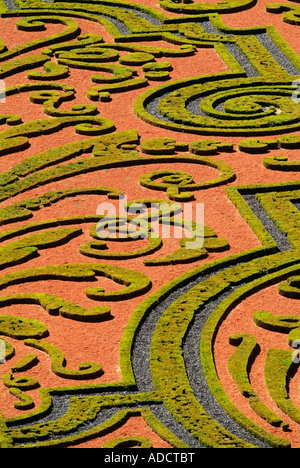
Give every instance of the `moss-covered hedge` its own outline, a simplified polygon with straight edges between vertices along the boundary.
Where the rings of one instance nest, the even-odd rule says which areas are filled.
[[[237,350],[231,356],[228,363],[228,369],[243,396],[247,398],[252,409],[263,419],[273,426],[277,427],[281,426],[285,430],[287,430],[289,426],[260,400],[250,381],[250,372],[252,364],[256,356],[259,352],[259,347],[256,338],[252,335],[243,334],[241,335],[231,335],[229,339],[230,343],[234,346],[237,346]]]
[[[33,281],[51,279],[57,279],[73,281],[89,281],[93,280],[98,276],[104,276],[125,286],[121,290],[105,292],[102,287],[88,288],[86,292],[87,297],[97,301],[115,301],[127,299],[141,295],[147,292],[151,289],[151,283],[148,277],[141,273],[135,271],[109,265],[81,264],[72,265],[41,267],[8,274],[2,277],[0,284],[0,289],[4,289],[10,285]],[[43,293],[20,293],[6,296],[2,295],[0,299],[0,307],[21,303],[37,304],[44,308],[50,315],[60,315],[70,319],[82,321],[93,321],[106,320],[111,318],[110,308],[105,306],[97,306],[90,309],[86,309],[77,305],[77,304],[49,294]]]
[[[290,417],[294,421],[299,425],[300,419],[300,409],[291,401],[288,391],[288,384],[290,374],[295,366],[292,359],[292,352],[288,350],[270,349],[267,356],[265,367],[265,379],[268,390],[272,398],[281,411]]]

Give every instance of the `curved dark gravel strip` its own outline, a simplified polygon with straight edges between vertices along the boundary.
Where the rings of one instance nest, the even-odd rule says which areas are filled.
[[[186,368],[190,383],[195,395],[199,402],[211,417],[232,433],[240,438],[261,448],[270,447],[250,434],[228,416],[228,415],[215,399],[208,386],[202,368],[199,353],[199,347],[202,330],[213,310],[227,297],[232,293],[232,287],[217,299],[206,306],[196,315],[185,340],[183,352]],[[187,285],[184,285],[173,292],[163,301],[152,310],[141,325],[135,339],[134,348],[132,359],[137,385],[141,391],[151,391],[155,390],[152,380],[149,360],[152,337],[158,322],[163,314],[171,304],[195,286],[211,276],[211,273],[204,276],[200,276]],[[273,222],[267,215],[258,201],[256,200],[255,195],[244,195],[245,199],[264,226],[278,244],[278,250],[283,251],[290,250],[291,246],[288,242],[285,236],[281,233]],[[247,283],[240,283],[240,287]],[[222,270],[218,268],[218,273]]]
[[[122,7],[122,10],[131,12],[135,14],[139,17],[148,21],[151,25],[155,26],[159,26],[163,24],[161,21],[148,13],[134,8],[129,6],[125,7]],[[99,17],[100,16],[111,21],[118,30],[122,35],[128,35],[132,33],[122,22],[103,14],[99,13]],[[13,11],[18,10],[15,0],[3,0],[8,10]],[[41,0],[45,3],[53,3],[53,0]],[[116,6],[115,8],[121,8]],[[92,4],[94,3],[90,2]]]
[[[299,75],[299,70],[292,64],[288,58],[279,48],[273,41],[270,36],[266,33],[261,33],[263,34],[257,34],[256,36],[264,47],[267,49],[276,60],[280,66],[281,66],[291,75]]]
[[[226,49],[227,49],[239,64],[245,71],[248,77],[258,77],[259,75],[258,71],[251,65],[248,59],[245,54],[241,51],[237,44],[231,43],[227,43],[229,44],[225,44]]]
[[[266,49],[273,56],[280,66],[281,66],[292,76],[300,74],[299,70],[294,66],[288,58],[273,41],[267,33],[259,33],[255,35],[261,43]],[[224,45],[230,53],[245,71],[248,77],[258,77],[259,75],[256,69],[252,66],[244,53],[239,48],[237,44],[231,43],[225,43]],[[162,99],[170,94],[169,91],[154,98],[152,101],[148,101],[145,106],[145,110],[154,117],[165,122],[172,123],[174,122],[161,114],[159,110],[159,105]],[[206,117],[206,114],[200,110],[200,107],[203,97],[196,97],[188,101],[186,107],[188,111],[195,115]],[[207,33],[220,34],[221,32],[214,27],[210,21],[198,21]],[[216,109],[219,111],[223,111],[223,106],[222,104]],[[223,33],[221,34],[227,36],[232,38],[232,34]],[[180,38],[184,39],[184,35],[176,34]]]
[[[204,375],[200,359],[199,352],[200,342],[202,331],[210,315],[216,307],[232,293],[231,289],[212,302],[204,308],[195,316],[194,321],[186,337],[183,349],[183,353],[190,384],[193,391],[198,401],[212,418],[229,431],[241,439],[247,442],[255,445],[260,448],[272,448],[253,436],[232,419],[229,416],[215,399],[208,386]],[[245,283],[241,283],[239,287],[242,287]]]
[[[191,328],[186,338],[183,349],[187,372],[190,382],[192,388],[196,397],[201,405],[210,416],[230,432],[242,439],[261,448],[269,447],[250,434],[229,417],[212,395],[203,373],[199,355],[199,347],[201,332],[210,314],[226,297],[232,293],[231,289],[219,298],[211,303],[197,315]],[[170,305],[194,287],[211,276],[212,273],[204,276],[200,276],[195,280],[171,293],[168,297],[154,308],[142,324],[136,337],[134,345],[134,349],[132,357],[133,366],[138,387],[142,391],[151,391],[155,390],[152,380],[149,360],[152,337],[158,322],[164,313]],[[179,439],[186,441],[182,432]],[[171,430],[167,420],[163,423]]]
[[[18,8],[14,0],[3,0],[5,5],[9,11],[13,11],[18,10]]]
[[[289,242],[286,236],[282,233],[280,231],[275,224],[269,217],[257,199],[255,195],[249,194],[244,194],[243,197],[247,203],[266,229],[277,244],[278,249],[283,252],[292,249],[292,245]]]

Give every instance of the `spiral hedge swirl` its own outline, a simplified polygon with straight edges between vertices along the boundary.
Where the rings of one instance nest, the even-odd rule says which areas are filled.
[[[281,83],[267,82],[260,79],[249,79],[239,78],[229,79],[225,76],[223,80],[216,81],[199,78],[199,83],[193,84],[195,79],[176,83],[177,89],[173,91],[174,85],[159,88],[159,91],[147,92],[141,96],[136,104],[137,115],[148,122],[154,125],[179,131],[180,128],[192,133],[214,135],[238,135],[253,134],[264,135],[273,134],[296,130],[299,128],[299,106],[291,100],[293,92],[292,82]],[[154,109],[150,104],[154,101],[158,102]]]

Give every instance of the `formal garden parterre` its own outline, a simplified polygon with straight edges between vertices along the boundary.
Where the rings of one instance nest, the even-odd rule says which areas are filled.
[[[267,0],[235,0],[203,3],[196,0],[86,0],[72,1],[0,0],[0,447],[4,448],[298,448],[300,444],[299,349],[300,339],[300,91],[299,5],[291,0],[275,4]],[[190,216],[200,204],[205,208],[201,225]],[[104,236],[115,228],[116,236]],[[160,208],[154,217],[153,206]]]

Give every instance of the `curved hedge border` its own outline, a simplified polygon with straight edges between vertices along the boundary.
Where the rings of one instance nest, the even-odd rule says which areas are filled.
[[[295,130],[299,128],[298,117],[298,108],[294,105],[294,114],[290,104],[292,91],[290,78],[278,78],[274,87],[274,80],[269,83],[267,77],[261,78],[239,78],[232,75],[219,75],[187,79],[174,82],[170,85],[161,85],[142,94],[137,100],[134,107],[136,115],[152,125],[179,131],[183,129],[191,133],[197,133],[207,135],[218,135],[233,134],[238,135],[257,134],[264,135],[280,133],[287,130]],[[240,115],[232,113],[215,111],[215,106],[218,101],[229,102],[235,99],[235,107],[239,106],[241,110]],[[193,100],[202,98],[201,107],[202,114],[193,113],[187,109],[187,104]],[[270,112],[265,112],[261,109],[255,115],[252,109],[254,104],[262,98],[266,106],[270,106]],[[154,111],[149,111],[152,101],[161,97],[158,108]],[[275,109],[282,107],[282,113],[278,114]],[[248,108],[249,112],[242,112]],[[250,119],[249,113],[253,114]],[[245,99],[246,103],[241,102]]]
[[[18,388],[10,388],[9,393],[13,396],[19,400],[19,401],[14,403],[14,408],[23,411],[27,411],[33,408],[34,408],[34,403],[31,397]]]
[[[144,448],[148,448],[146,449],[152,448],[152,444],[150,440],[144,437],[120,437],[112,440],[104,444],[102,448],[109,449],[125,449],[133,447]]]
[[[115,301],[127,299],[145,294],[151,287],[151,283],[148,277],[141,273],[119,267],[109,265],[89,264],[71,264],[36,268],[19,271],[2,276],[0,283],[1,291],[11,285],[31,281],[51,279],[60,279],[72,281],[89,281],[93,280],[98,276],[104,276],[112,280],[125,286],[122,290],[104,292],[103,288],[87,288],[86,293],[87,297],[97,301]],[[42,293],[21,293],[0,297],[0,307],[21,303],[31,303],[41,305],[50,315],[60,315],[66,318],[82,321],[96,321],[110,319],[110,308],[99,306],[89,309],[82,308],[76,304],[58,297]]]
[[[133,148],[140,142],[136,131],[126,131],[104,136],[100,138],[93,138],[51,149],[30,157],[10,170],[1,174],[0,179],[1,192],[0,199],[2,201],[20,193],[52,181],[64,179],[75,175],[120,166],[132,166],[140,164],[167,164],[181,162],[209,166],[221,172],[220,176],[209,181],[196,184],[196,191],[225,184],[235,180],[235,174],[231,167],[221,161],[191,154],[165,155],[153,154],[146,158]],[[2,133],[2,154],[15,150],[19,143],[24,149],[28,144],[28,137],[23,136],[32,128],[31,137],[38,133],[38,128],[43,133],[51,133],[62,126],[76,125],[76,132],[91,135],[111,131],[111,121],[99,117],[82,116],[55,118],[36,121],[34,126],[30,124],[23,124],[13,129],[7,130]],[[92,157],[86,157],[78,160],[78,156],[92,152]],[[64,161],[72,160],[76,156],[76,161],[61,165],[57,164]],[[0,155],[1,153],[1,134],[0,136]],[[101,126],[92,127],[93,124]],[[56,165],[55,169],[50,167]]]
[[[54,423],[55,428],[59,424],[61,434],[65,434],[64,439],[55,441],[38,442],[37,438],[33,446],[58,446],[66,444],[71,444],[81,440],[101,434],[105,430],[113,428],[114,421],[119,424],[121,418],[127,417],[130,412],[128,409],[125,411],[120,411],[113,420],[89,431],[85,432],[77,436],[73,435],[68,437],[68,428],[73,419],[72,427],[74,427],[74,418],[72,410],[66,426],[66,419],[64,418],[60,421]],[[122,348],[122,357],[121,361],[123,370],[123,374],[125,378],[124,382],[118,385],[120,388],[126,386],[128,390],[132,385],[131,373],[127,363],[127,348],[129,352],[129,355],[133,340],[129,338],[128,333],[134,332],[135,326],[132,327],[133,323],[139,324],[140,318],[140,311],[133,315],[134,322],[128,325],[127,332],[124,336]],[[176,447],[187,447],[171,435],[167,428],[161,425],[156,418],[152,415],[150,411],[143,409],[141,413],[144,417],[159,434],[172,445]],[[42,402],[42,406],[36,411],[27,416],[25,415],[15,420],[25,422],[34,420],[38,415],[49,411],[49,400],[47,391],[41,390]],[[28,432],[28,429],[21,432],[18,438],[18,431],[13,431],[15,443],[19,441],[29,444],[34,432]],[[111,389],[111,384],[104,385],[90,385],[85,388]],[[130,398],[138,404],[138,401],[147,401],[147,395],[143,395],[139,398],[133,395]],[[55,389],[55,392],[64,392],[72,390],[76,392],[76,387],[64,387],[60,389]],[[53,424],[51,423],[44,426],[44,434],[49,433],[50,428]],[[74,410],[78,417],[78,406],[75,405]],[[89,399],[89,408],[93,407],[93,402]],[[104,401],[101,395],[99,400],[103,403]],[[176,280],[171,287],[176,287]],[[153,401],[153,396],[149,395],[150,399]],[[82,421],[86,420],[84,414]],[[187,276],[192,277],[191,272]],[[157,299],[153,297],[155,303]],[[131,360],[129,356],[129,364]],[[25,431],[27,435],[25,439]],[[75,403],[75,398],[72,399]],[[78,403],[81,403],[79,398]],[[114,403],[119,400],[114,400]]]
[[[132,375],[132,370],[130,362],[130,358],[132,342],[134,338],[134,334],[139,325],[142,318],[154,305],[159,299],[163,300],[168,291],[175,290],[178,285],[178,281],[174,281],[166,287],[162,288],[162,289],[159,293],[154,295],[147,300],[137,309],[130,322],[124,335],[122,345],[122,355],[124,355],[125,360],[122,367],[123,369],[123,375]],[[248,221],[252,228],[255,227],[255,231],[261,240],[262,239],[265,246],[262,250],[260,249],[256,249],[252,252],[248,252],[244,258],[251,258],[251,253],[253,256],[262,255],[262,252],[273,251],[273,242],[270,243],[269,236],[265,236],[265,231],[261,224],[262,223],[257,223],[257,220],[251,211],[252,217],[247,214],[243,208],[242,214],[246,216]],[[223,261],[214,262],[207,267],[194,270],[193,272],[180,278],[181,283],[186,276],[186,281],[192,281],[193,277],[198,274],[203,270],[209,272],[209,270],[213,270],[213,265],[219,264],[223,269],[229,260],[221,260]],[[175,309],[181,314],[181,317],[185,317],[185,314],[182,315],[177,306],[177,304],[174,304],[175,310],[172,306],[172,313],[170,317],[175,313],[174,321],[176,316]],[[280,441],[269,440],[268,435],[267,437],[268,442],[278,444],[278,442],[286,446],[290,445],[286,442]],[[242,257],[240,255],[231,257],[231,262],[236,261],[242,261]],[[208,444],[210,447],[212,443],[211,434],[207,434],[207,424],[206,426],[206,434],[204,437],[206,439],[207,435],[209,440]],[[177,335],[177,328],[182,321],[180,318],[174,329],[174,340]],[[192,421],[194,416],[199,413],[199,408],[193,412]],[[241,270],[247,275],[250,273],[245,271],[241,266]],[[172,326],[167,328],[169,331],[173,330]],[[169,378],[170,373],[166,381],[172,382]],[[183,373],[179,373],[178,375],[185,375],[185,370]],[[188,407],[184,406],[184,411],[187,411]],[[176,417],[179,417],[180,412],[179,410]],[[184,308],[189,307],[185,303]],[[175,364],[172,357],[172,367],[174,363]],[[203,434],[201,436],[201,441],[203,441]],[[181,352],[180,353],[180,358],[177,359],[182,359]],[[158,349],[155,345],[153,349]],[[176,349],[180,350],[181,346]],[[158,361],[161,362],[161,357]],[[185,299],[183,297],[183,302]],[[167,367],[169,371],[169,367],[167,366]],[[162,382],[164,381],[162,378]],[[202,409],[201,414],[202,416]],[[230,260],[229,263],[230,266]],[[173,331],[172,334],[173,337]]]
[[[272,27],[262,28],[248,28],[247,31],[227,28],[215,14],[210,19],[214,27],[218,29],[223,35],[206,34],[207,38],[193,25],[185,25],[182,31],[188,38],[190,43],[204,46],[205,40],[210,39],[210,46],[214,46],[231,70],[230,74],[218,74],[177,81],[169,85],[162,85],[145,93],[136,101],[135,111],[138,116],[150,124],[160,127],[180,131],[184,130],[193,133],[213,135],[233,134],[242,135],[260,134],[264,135],[280,133],[287,128],[293,130],[298,128],[298,118],[293,114],[290,102],[290,97],[292,93],[291,85],[293,80],[283,67],[278,64],[271,54],[259,41],[255,34],[267,33],[276,46],[286,55],[294,68],[299,69],[299,58]],[[258,72],[260,78],[244,78],[246,73],[224,46],[226,42],[234,43],[247,58],[252,67]],[[153,103],[160,99],[159,104],[155,110],[151,109]],[[224,111],[217,110],[220,104],[224,104]],[[199,100],[201,112],[197,110]],[[276,109],[281,109],[280,116]],[[190,104],[195,102],[194,107]]]
[[[123,365],[125,365],[127,372],[123,372],[124,377],[125,376],[127,375],[127,379],[130,375],[130,372],[128,368],[127,369],[127,365],[123,360]],[[126,346],[132,345],[132,341],[130,338],[129,342],[127,342],[128,334],[124,335],[124,341],[126,337],[126,342],[128,343]],[[222,261],[219,261],[218,263],[223,265],[225,263],[223,259]],[[129,324],[128,332],[130,330],[132,330],[132,322],[130,326]],[[154,298],[153,296],[153,299],[156,303],[157,299],[156,297]],[[139,318],[137,322],[137,326],[139,324],[140,318]],[[74,444],[76,439],[77,440],[79,440],[75,438],[77,437],[73,438]],[[257,254],[257,250],[256,249],[255,254],[253,253],[254,255],[258,255]],[[249,273],[246,271],[243,272],[247,275]],[[158,296],[158,297],[162,297],[161,294],[162,294],[161,292]],[[57,442],[56,444],[62,443],[64,442]],[[148,301],[147,305],[148,303],[147,307],[148,309],[149,303]],[[135,314],[135,321],[137,317]],[[128,384],[129,384],[130,381],[127,380]],[[173,286],[174,288],[175,286],[175,282]],[[125,340],[123,346],[123,348],[125,344]],[[67,439],[64,439],[65,442]],[[55,442],[52,443],[55,445]],[[129,357],[129,361],[130,363],[130,359]],[[195,274],[195,272],[192,273]],[[188,275],[191,276],[191,274]],[[70,443],[70,439],[67,440],[69,440]],[[46,426],[45,429],[46,431]],[[124,370],[125,371],[125,367]]]
[[[25,441],[24,434],[20,434],[21,439],[18,439],[18,436],[16,432],[14,430],[15,437],[16,435],[16,440]],[[240,270],[243,271],[246,276],[249,275],[249,272],[243,268]],[[131,319],[131,323],[128,327],[128,331],[131,330],[133,331],[132,326],[133,324]],[[61,422],[54,424],[65,424],[66,421],[64,417]],[[49,431],[49,425],[48,423],[45,427],[46,433]],[[148,310],[149,305],[150,305],[148,300],[145,304]],[[140,320],[140,312],[138,313],[139,317],[137,322],[136,323],[138,324]],[[217,262],[220,264],[224,264],[224,260]],[[137,397],[135,396],[133,394],[131,398],[136,399]],[[162,292],[160,292],[158,297],[162,297]],[[152,297],[154,298],[150,300],[154,300],[156,303],[157,298]],[[129,345],[129,342],[132,346],[132,340],[130,339],[128,343]],[[65,434],[67,434],[68,430],[69,429],[65,429]],[[280,259],[280,264],[282,259],[282,254],[280,254],[281,258]],[[92,405],[91,399],[89,399],[90,405]],[[72,439],[74,442],[76,441],[76,437]],[[288,255],[286,254],[283,255],[287,258],[288,258]],[[30,438],[29,436],[29,441],[31,436],[32,437],[33,432],[32,431]],[[128,337],[126,334],[126,343],[128,338]],[[129,377],[129,374],[123,373],[123,375],[128,375]],[[135,321],[137,318],[136,313],[135,315]],[[64,441],[69,440],[70,442],[70,439],[64,439]],[[291,261],[296,261],[292,259],[291,259]],[[191,272],[190,274],[187,276],[191,276]],[[269,256],[268,258],[268,263],[269,261]],[[276,264],[278,264],[278,263],[276,260]],[[125,341],[123,345],[123,346],[125,345]],[[276,442],[278,445],[278,440]],[[192,273],[195,275],[195,272]],[[175,284],[172,286],[175,287]],[[279,443],[282,444],[282,441]],[[124,334],[124,338],[125,340],[125,336]],[[71,419],[72,417],[70,413]],[[58,442],[56,443],[58,444],[60,443]],[[67,427],[65,426],[64,426],[65,428]],[[129,361],[130,363],[130,358]],[[128,383],[129,385],[129,380]],[[145,400],[145,395],[144,398]],[[103,402],[103,397],[102,400]],[[50,426],[52,425],[51,423]],[[273,438],[272,441],[273,443]],[[55,442],[53,442],[54,443],[55,445]],[[127,344],[126,346],[128,346]],[[22,430],[21,432],[23,432]],[[256,254],[257,256],[257,253]],[[279,261],[279,258],[278,259]],[[263,262],[262,263],[263,265]],[[259,272],[258,273],[259,275]],[[169,289],[169,286],[168,287]],[[61,432],[61,429],[60,430]]]
[[[233,335],[229,337],[230,344],[238,347],[237,349],[230,358],[228,364],[228,369],[243,396],[247,398],[251,407],[261,418],[265,420],[271,425],[277,427],[281,426],[283,430],[287,431],[290,426],[286,423],[272,411],[263,403],[260,400],[250,383],[249,374],[251,366],[259,349],[255,336],[243,334],[244,335]]]
[[[160,6],[167,11],[170,11],[178,13],[195,14],[213,13],[217,12],[222,13],[231,13],[237,11],[241,11],[250,8],[256,4],[255,0],[239,0],[221,1],[216,5],[212,5],[208,3],[202,2],[198,2],[194,3],[189,0],[180,0],[177,2],[170,0],[160,0]]]
[[[276,269],[281,268],[277,273],[270,273],[272,269],[270,262],[271,258],[276,259],[276,255],[272,257],[268,257],[267,261],[269,274],[253,281],[248,285],[239,288],[233,293],[213,312],[208,321],[202,334],[201,347],[201,356],[206,378],[209,384],[211,390],[217,399],[231,416],[238,420],[247,430],[252,432],[253,426],[251,429],[248,421],[245,426],[244,416],[239,415],[236,409],[223,390],[217,376],[213,361],[212,347],[220,322],[224,319],[235,304],[243,298],[247,297],[251,291],[256,291],[264,287],[265,284],[271,284],[286,275],[294,271],[299,271],[299,266],[297,256],[290,253],[286,256],[287,262],[296,262],[296,267],[295,265],[284,270],[284,259],[278,260]],[[269,436],[264,435],[262,438],[272,445],[276,441],[269,438]],[[286,440],[282,446],[289,446]],[[289,265],[286,262],[285,266]],[[262,432],[259,437],[262,437]],[[280,254],[284,256],[285,254]]]
[[[43,323],[36,320],[31,319],[23,318],[13,315],[0,315],[0,335],[2,335],[17,339],[37,338],[40,339],[45,337],[48,335],[48,331],[46,327]]]
[[[271,396],[279,408],[294,421],[299,425],[300,419],[300,410],[291,400],[288,393],[288,389],[289,375],[293,370],[294,365],[292,359],[292,352],[287,350],[270,349],[267,356],[265,367],[265,379],[268,390]]]
[[[26,371],[37,365],[38,361],[38,358],[36,354],[35,354],[32,353],[27,355],[22,358],[16,363],[11,368],[13,373],[18,372]]]
[[[44,342],[39,340],[31,339],[26,339],[24,342],[25,345],[33,347],[48,354],[51,358],[51,369],[54,374],[60,377],[67,379],[82,380],[86,380],[99,377],[103,374],[102,367],[98,364],[91,362],[84,362],[79,365],[79,370],[71,370],[66,367],[66,361],[64,356],[62,352],[56,347],[50,343]]]

